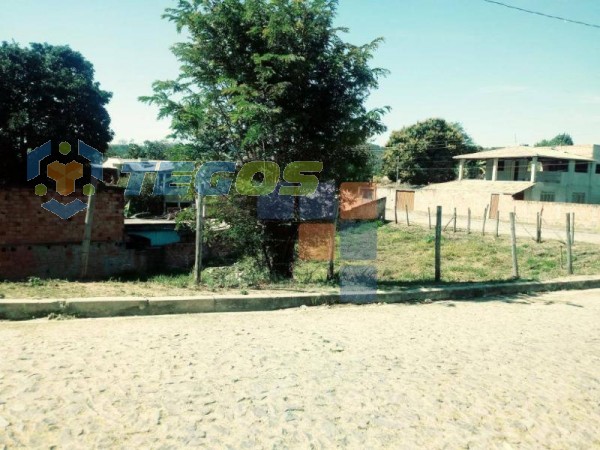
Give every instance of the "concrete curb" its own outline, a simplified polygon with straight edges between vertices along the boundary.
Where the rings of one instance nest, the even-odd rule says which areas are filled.
[[[282,309],[340,303],[365,304],[358,299],[353,301],[347,297],[341,298],[339,293],[314,293],[296,294],[288,294],[267,295],[253,294],[249,295],[139,298],[114,297],[98,298],[46,299],[42,300],[20,299],[0,299],[0,320],[28,320],[55,314],[70,315],[82,318],[91,318],[125,316],[135,316],[229,312],[269,311]],[[568,290],[579,290],[600,288],[600,276],[595,276],[537,282],[519,282],[500,284],[480,284],[417,288],[398,291],[378,291],[376,303],[417,303],[425,301],[456,300],[456,301],[497,296],[523,294]]]

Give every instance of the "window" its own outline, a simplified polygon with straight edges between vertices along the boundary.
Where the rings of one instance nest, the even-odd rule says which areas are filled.
[[[551,160],[547,165],[547,170],[551,172],[567,172],[568,170],[568,162],[564,160]],[[546,170],[546,168],[543,169]]]
[[[575,203],[585,203],[586,194],[584,193],[578,192],[574,192],[572,195],[572,202]]]
[[[553,192],[541,192],[540,199],[541,201],[548,202],[554,202],[555,200],[555,193]]]
[[[580,173],[588,173],[589,169],[589,163],[585,162],[577,162],[575,165],[575,172]]]
[[[600,174],[600,163],[598,163],[596,164],[596,168],[595,172],[596,174]]]
[[[365,200],[369,200],[369,201],[373,200],[374,196],[374,190],[369,188],[361,188],[360,190],[362,199]]]
[[[498,163],[498,171],[504,171],[505,169],[505,161],[503,160],[499,160]]]

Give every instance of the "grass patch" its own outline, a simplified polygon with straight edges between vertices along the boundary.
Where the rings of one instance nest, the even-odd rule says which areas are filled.
[[[23,282],[0,282],[0,298],[52,298],[138,296],[148,297],[161,296],[180,296],[226,292],[247,295],[250,290],[275,291],[285,290],[298,292],[332,290],[340,286],[338,275],[340,267],[338,235],[334,280],[327,280],[328,262],[300,261],[296,263],[294,279],[280,282],[269,281],[266,269],[257,265],[253,259],[244,259],[228,266],[207,268],[202,272],[203,283],[197,288],[190,273],[177,273],[143,276],[131,275],[99,282],[80,282],[32,277]],[[392,224],[377,224],[377,258],[374,262],[377,268],[379,288],[389,289],[434,283],[434,235],[429,229],[418,226],[409,227]],[[498,238],[488,235],[445,232],[442,241],[442,279],[444,283],[505,282],[511,279],[512,269],[510,239],[504,236]],[[529,239],[519,238],[518,243],[518,256],[521,280],[547,280],[566,276],[566,259],[564,245],[556,241],[548,241],[538,244]],[[600,274],[600,246],[586,243],[576,243],[574,247],[574,267],[576,275],[589,275]],[[370,261],[345,261],[344,264],[372,264]],[[561,264],[561,246],[563,255]]]

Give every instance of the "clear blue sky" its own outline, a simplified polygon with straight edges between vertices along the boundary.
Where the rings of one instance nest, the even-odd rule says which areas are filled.
[[[359,44],[380,36],[386,40],[377,53],[373,65],[392,71],[368,102],[370,107],[388,105],[393,109],[384,119],[390,131],[429,117],[440,117],[461,123],[479,145],[495,146],[534,142],[564,132],[571,133],[576,143],[600,143],[600,29],[586,27],[515,11],[478,0],[340,0],[338,24],[349,27],[348,41]],[[109,108],[116,140],[162,139],[169,133],[168,121],[157,122],[155,109],[138,102],[137,96],[150,94],[153,80],[175,78],[178,72],[178,64],[168,48],[182,38],[170,23],[160,17],[165,8],[176,2],[169,0],[0,0],[0,40],[14,40],[19,43],[40,42],[69,45],[95,64],[96,77],[104,89],[114,92]],[[600,0],[503,0],[508,4],[600,25]],[[375,140],[382,145],[386,140],[386,133]]]

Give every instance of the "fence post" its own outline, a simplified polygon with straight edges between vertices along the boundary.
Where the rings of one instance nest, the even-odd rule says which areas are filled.
[[[198,285],[201,283],[202,259],[202,250],[203,228],[204,214],[203,207],[204,209],[203,195],[199,188],[196,199],[196,224],[195,247],[195,255],[194,278],[195,284]]]
[[[575,242],[575,213],[571,213],[571,243],[574,244]]]
[[[567,273],[572,276],[573,272],[572,248],[571,219],[571,214],[567,212],[566,221],[566,242],[567,262],[566,260],[567,268]]]
[[[394,206],[395,220],[395,224],[398,224],[398,216],[397,212],[398,206],[398,191],[395,191],[395,199]]]
[[[542,219],[540,214],[538,211],[537,216],[536,237],[536,241],[537,243],[541,243],[541,221]]]
[[[453,233],[456,233],[457,229],[457,210],[458,209],[454,208],[453,221]]]
[[[497,211],[496,220],[496,238],[499,238],[499,234],[500,218],[500,213],[501,212]]]
[[[407,226],[410,226],[409,216],[408,205],[405,205],[406,219]]]
[[[431,209],[432,208],[428,207],[428,212],[429,226],[430,231],[432,228],[431,210]]]
[[[560,256],[560,265],[561,269],[564,268],[563,257],[563,249],[562,245],[559,246]]]
[[[518,279],[519,277],[518,261],[516,235],[515,217],[515,213],[511,211],[510,215],[511,237],[512,259],[512,275],[514,279]]]
[[[467,229],[467,234],[470,234],[471,232],[471,210],[472,209],[468,208],[468,212]]]
[[[441,279],[441,247],[442,225],[442,206],[437,206],[436,220],[435,239],[435,281],[440,283]]]
[[[482,235],[485,236],[486,220],[487,220],[488,210],[488,206],[486,206],[485,209],[483,219]]]
[[[91,236],[95,205],[95,199],[97,191],[97,187],[95,187],[95,191],[90,193],[85,217],[84,228],[84,233],[81,250],[81,255],[82,259],[81,264],[81,278],[86,278],[88,275],[89,257],[91,242]]]

